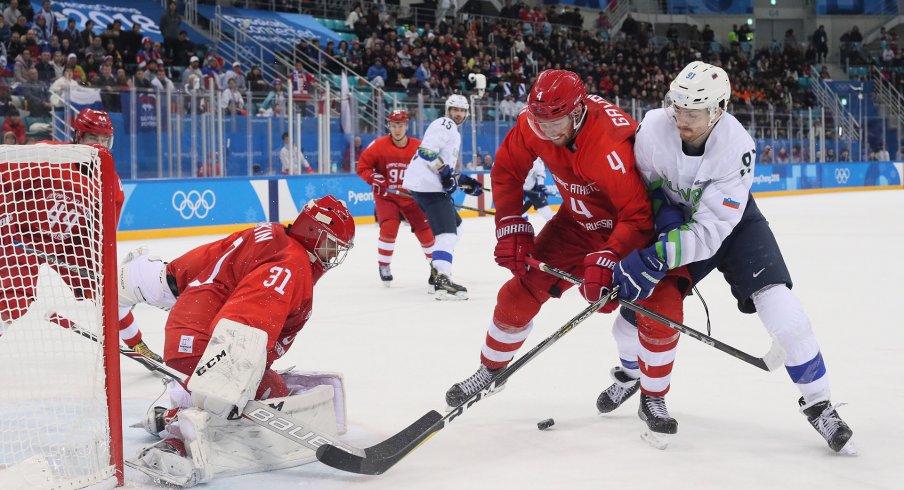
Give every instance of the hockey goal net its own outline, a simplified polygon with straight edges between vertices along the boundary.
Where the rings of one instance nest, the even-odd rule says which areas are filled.
[[[0,360],[0,488],[106,488],[122,483],[121,409],[119,375],[115,236],[117,179],[109,152],[91,146],[41,144],[26,146],[0,145]]]

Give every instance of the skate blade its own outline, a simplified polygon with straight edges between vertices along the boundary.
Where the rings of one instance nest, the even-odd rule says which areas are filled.
[[[435,292],[435,299],[439,301],[459,301],[468,299],[467,293],[460,293],[456,295],[447,293],[447,291],[442,290]]]
[[[391,286],[391,281],[383,281],[383,286],[387,288],[390,288]]]
[[[430,285],[427,285],[427,289],[426,287],[427,294],[433,295],[435,292],[434,286]]]
[[[505,389],[505,384],[502,385],[497,387],[487,393],[484,397],[485,398],[486,398],[500,392]],[[445,410],[447,414],[457,408],[452,406],[447,405]]]
[[[854,457],[860,455],[852,439],[850,439],[838,452],[839,455],[848,456]]]
[[[640,437],[642,439],[653,447],[660,450],[664,450],[668,447],[669,443],[669,435],[667,434],[657,433],[652,431],[647,428],[641,433]]]

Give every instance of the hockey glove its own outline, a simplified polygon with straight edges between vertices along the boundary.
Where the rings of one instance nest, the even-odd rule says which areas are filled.
[[[481,183],[477,180],[465,174],[459,174],[457,179],[458,187],[467,194],[474,196],[480,196],[484,191]]]
[[[440,180],[444,191],[450,194],[454,192],[457,188],[457,183],[452,171],[451,167],[447,166],[443,166],[439,171]]]
[[[382,174],[376,172],[372,174],[371,183],[373,191],[373,196],[385,196],[388,187],[385,178]]]
[[[671,203],[661,188],[659,188],[650,193],[650,198],[654,215],[655,229],[657,234],[667,233],[679,227],[685,223],[684,213],[682,207]]]
[[[657,255],[654,246],[634,251],[618,263],[614,270],[613,283],[619,286],[619,297],[634,301],[642,300],[650,296],[659,281],[666,275],[668,268]]]
[[[548,191],[545,185],[540,183],[539,183],[533,187],[532,191],[537,194],[540,198],[547,198],[548,196]]]
[[[497,264],[511,270],[515,276],[521,277],[527,273],[525,258],[535,252],[534,231],[530,223],[521,216],[511,216],[500,219],[496,229],[497,243],[494,253]]]
[[[613,271],[619,258],[613,252],[606,250],[587,254],[584,259],[584,282],[580,288],[581,293],[589,303],[593,303],[597,301],[611,290],[613,283]],[[598,311],[602,313],[610,313],[616,309],[619,304],[615,301],[609,301]]]

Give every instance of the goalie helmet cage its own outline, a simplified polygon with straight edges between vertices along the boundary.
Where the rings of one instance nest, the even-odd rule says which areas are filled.
[[[0,377],[0,488],[36,488],[47,489],[108,488],[123,485],[122,425],[119,362],[116,242],[116,197],[119,184],[109,152],[92,146],[40,144],[27,146],[0,145]],[[98,336],[99,344],[66,331],[66,324],[73,324]]]

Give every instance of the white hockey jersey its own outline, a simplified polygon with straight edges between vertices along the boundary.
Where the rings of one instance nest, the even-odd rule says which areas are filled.
[[[531,190],[538,184],[545,184],[546,176],[546,172],[545,165],[542,159],[538,157],[534,160],[533,165],[526,178],[523,186],[523,190]]]
[[[730,114],[724,113],[706,141],[704,154],[698,157],[688,156],[683,152],[681,139],[674,120],[667,109],[656,109],[647,113],[638,130],[634,149],[637,169],[650,190],[661,187],[672,204],[678,204],[685,209],[686,224],[669,233],[664,245],[669,269],[711,258],[740,220],[746,207],[752,182],[756,154],[754,141],[742,125]]]
[[[454,121],[447,117],[442,117],[433,121],[428,127],[417,151],[411,161],[406,171],[403,183],[404,188],[411,191],[424,192],[444,192],[437,170],[433,166],[439,167],[438,160],[455,170],[459,156],[461,143],[461,136],[458,128]]]

